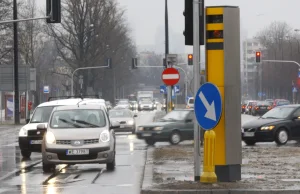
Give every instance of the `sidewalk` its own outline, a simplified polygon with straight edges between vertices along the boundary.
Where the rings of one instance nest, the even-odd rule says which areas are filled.
[[[230,183],[203,184],[199,182],[194,182],[193,151],[193,145],[190,143],[181,143],[180,145],[174,146],[166,146],[148,147],[142,190],[141,194],[153,194],[157,193],[162,194],[203,194],[256,194],[254,193],[269,194],[273,193],[280,194],[300,194],[300,165],[299,163],[300,159],[299,144],[292,143],[286,146],[278,147],[274,145],[249,147],[243,147],[242,181]]]

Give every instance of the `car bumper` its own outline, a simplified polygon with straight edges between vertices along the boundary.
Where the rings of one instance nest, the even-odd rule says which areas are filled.
[[[43,137],[19,137],[19,146],[21,150],[32,152],[41,152],[41,144],[31,144],[32,140],[35,140],[42,141]]]
[[[248,140],[250,140],[258,142],[273,142],[274,140],[274,132],[272,131],[261,131],[257,132],[254,132],[254,135],[252,136],[245,135],[245,133],[242,133],[242,139],[243,141]]]
[[[90,148],[89,151],[89,155],[74,155],[70,156],[66,155],[66,153],[68,149],[46,149],[43,153],[43,162],[49,164],[77,164],[96,163],[100,163],[100,164],[112,162],[114,158],[114,152],[113,148],[108,147],[105,147],[101,148]],[[82,147],[78,148],[76,149],[86,149]],[[77,148],[72,148],[75,149]]]
[[[115,129],[113,130],[116,132],[130,132],[135,131],[135,127],[131,125],[126,125],[126,126]]]
[[[137,134],[136,135],[138,139],[146,139],[163,140],[168,140],[169,138],[169,133],[168,133],[161,131],[139,131],[135,133]]]

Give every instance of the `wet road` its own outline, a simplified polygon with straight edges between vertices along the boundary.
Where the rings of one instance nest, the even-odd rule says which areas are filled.
[[[106,172],[106,165],[98,164],[76,165],[72,166],[62,165],[57,166],[55,173],[42,173],[41,154],[36,153],[32,154],[31,160],[23,161],[19,150],[17,140],[19,128],[5,130],[4,127],[0,129],[0,194],[23,193],[21,194],[34,193],[54,194],[61,193],[94,193],[117,194],[136,194],[140,193],[141,184],[145,160],[146,154],[146,145],[143,141],[136,139],[136,136],[126,133],[117,134],[116,161],[116,169],[112,172]],[[141,112],[136,119],[137,126],[146,123],[151,122],[155,113]]]

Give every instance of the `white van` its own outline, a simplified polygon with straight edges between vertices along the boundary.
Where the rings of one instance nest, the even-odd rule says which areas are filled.
[[[194,97],[192,97],[188,99],[187,103],[186,108],[191,109],[195,108],[194,107]]]
[[[28,123],[20,129],[19,134],[19,145],[21,152],[22,156],[25,158],[30,158],[32,152],[41,152],[41,145],[44,133],[45,132],[38,131],[37,129],[37,125],[42,124],[47,124],[50,116],[54,107],[61,106],[72,105],[76,105],[79,103],[84,101],[86,99],[77,98],[73,98],[75,99],[64,99],[47,102],[41,104],[34,110],[33,114]]]

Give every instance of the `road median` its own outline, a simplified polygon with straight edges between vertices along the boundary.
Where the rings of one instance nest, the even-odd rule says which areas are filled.
[[[300,175],[299,171],[300,165],[295,161],[300,161],[300,154],[298,151],[297,144],[291,144],[286,146],[278,147],[272,144],[266,146],[244,147],[243,148],[242,180],[237,182],[223,183],[219,182],[214,184],[205,184],[193,181],[194,176],[193,171],[193,145],[189,142],[174,146],[166,146],[148,147],[142,190],[141,194],[152,194],[156,193],[163,194],[167,193],[182,194],[188,193],[203,194],[252,194],[256,193],[267,194],[275,193],[290,194],[300,194]]]

